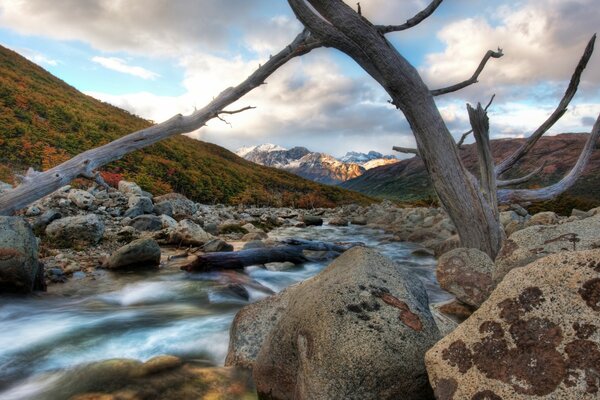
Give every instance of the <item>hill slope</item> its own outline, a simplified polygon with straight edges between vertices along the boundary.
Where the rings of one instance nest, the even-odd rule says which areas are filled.
[[[0,46],[0,180],[12,182],[12,173],[32,167],[44,170],[56,165],[79,153],[150,125],[148,121],[83,94],[38,66],[12,51]],[[112,182],[122,177],[136,181],[146,190],[159,194],[176,191],[202,203],[290,205],[309,207],[355,202],[364,203],[371,200],[360,194],[308,181],[286,172],[253,164],[218,146],[179,136],[134,153],[106,167],[103,174]]]
[[[341,184],[340,186],[374,196],[408,202],[414,202],[434,199],[435,195],[422,161],[417,156],[394,164],[380,167],[367,171],[364,175]],[[574,165],[587,138],[585,134],[562,134],[554,136],[543,137],[536,145],[531,153],[522,159],[506,177],[511,178],[522,176],[533,170],[545,161],[546,165],[541,174],[520,187],[539,187],[554,183],[561,179]],[[566,206],[588,208],[595,205],[600,205],[600,151],[596,148],[584,173],[572,188],[552,204],[535,206],[543,208],[554,208]],[[523,143],[525,139],[492,140],[492,150],[496,161],[502,160]],[[477,174],[477,153],[474,145],[467,145],[461,152],[461,156],[467,168]]]

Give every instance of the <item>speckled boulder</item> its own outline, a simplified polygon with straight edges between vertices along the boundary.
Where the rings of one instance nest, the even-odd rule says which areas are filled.
[[[450,334],[435,345],[426,355],[427,370],[438,400],[487,399],[501,400],[540,399],[582,400],[600,398],[600,250],[558,253],[536,261],[526,267],[512,270],[477,311]]]
[[[270,399],[359,399],[363,400],[376,399],[430,399],[431,393],[424,366],[424,354],[441,336],[429,309],[427,295],[421,282],[414,276],[399,268],[395,264],[372,249],[356,247],[346,252],[315,277],[298,285],[290,295],[288,307],[265,339],[254,365],[254,378],[259,394]]]
[[[38,260],[38,243],[29,224],[23,218],[15,217],[0,216],[0,294],[4,292],[17,292],[26,293],[30,292],[35,288],[36,284],[43,275],[43,269]]]
[[[461,301],[467,304],[477,307],[480,305],[488,298],[494,287],[492,278],[494,269],[494,263],[488,255],[477,249],[459,248],[446,253],[440,257],[436,271],[436,275],[441,287],[454,295]]]
[[[557,225],[532,226],[515,232],[506,240],[495,261],[496,266],[494,276],[494,283],[500,282],[507,272],[514,268],[526,265],[538,259],[557,252],[594,249],[600,247],[600,214],[590,218]]]
[[[113,253],[105,264],[105,267],[109,269],[135,268],[150,268],[158,266],[160,264],[161,250],[157,242],[152,239],[147,238],[145,239],[138,239],[120,248]]]
[[[215,238],[213,236],[206,232],[198,225],[192,221],[186,219],[179,222],[178,225],[171,230],[168,237],[169,243],[175,244],[197,246],[203,245],[205,243]]]
[[[82,247],[97,244],[103,237],[105,226],[102,220],[95,214],[86,214],[82,215],[62,218],[54,221],[47,226],[45,232],[49,242],[54,246],[63,248],[72,247]]]
[[[545,225],[550,225],[557,224],[559,220],[557,214],[551,211],[547,211],[545,212],[541,212],[534,215],[525,223],[526,226]]]

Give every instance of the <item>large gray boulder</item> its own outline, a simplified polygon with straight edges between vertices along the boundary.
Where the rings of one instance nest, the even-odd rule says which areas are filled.
[[[600,247],[600,214],[586,219],[578,220],[558,225],[542,225],[532,226],[515,232],[507,239],[495,260],[496,266],[493,280],[497,284],[511,269],[524,266],[538,259],[557,252],[592,249]]]
[[[120,248],[113,253],[107,261],[104,266],[109,269],[116,269],[136,267],[146,268],[158,266],[160,264],[161,250],[157,242],[152,239],[138,239]]]
[[[600,395],[600,249],[580,252],[563,252],[543,258],[523,268],[511,270],[490,296],[474,314],[426,353],[426,362],[428,374],[438,399],[559,399],[564,400],[597,399]]]
[[[91,208],[93,206],[95,198],[92,194],[84,190],[76,189],[71,189],[68,195],[68,199],[75,204],[78,208],[86,210]]]
[[[176,244],[196,246],[199,246],[215,238],[213,236],[206,232],[198,225],[190,220],[186,219],[179,222],[178,225],[171,230],[168,237],[169,243]]]
[[[493,276],[495,265],[488,255],[477,249],[469,248],[459,248],[450,251],[442,255],[438,261],[438,265],[436,271],[436,276],[439,283],[442,288],[456,296],[458,300],[470,305],[477,307],[481,305],[490,295],[494,287],[493,280]]]
[[[132,219],[129,225],[133,227],[139,231],[158,231],[163,229],[163,220],[158,216],[149,214],[147,215],[141,215]]]
[[[43,289],[43,269],[38,260],[38,243],[29,224],[24,219],[17,217],[12,217],[0,216],[0,293],[7,292],[17,292],[28,293],[35,289]]]
[[[62,218],[54,221],[47,226],[45,232],[49,242],[54,246],[60,248],[79,247],[83,247],[97,244],[103,237],[105,226],[101,219],[95,214],[86,214],[84,215]]]
[[[122,180],[118,184],[118,190],[122,193],[129,197],[130,196],[142,196],[142,189],[135,183]]]
[[[440,339],[440,333],[429,310],[427,294],[420,281],[372,249],[356,247],[347,251],[317,276],[298,285],[291,293],[287,309],[264,340],[253,369],[255,381],[259,395],[272,399],[429,399],[431,394],[425,371],[424,353]]]
[[[179,221],[180,220],[190,218],[195,214],[198,209],[197,205],[192,201],[188,199],[184,196],[180,194],[174,193],[171,193],[154,198],[155,203],[161,203],[166,202],[170,203],[172,212],[172,217]],[[163,207],[169,207],[164,205],[163,205]]]

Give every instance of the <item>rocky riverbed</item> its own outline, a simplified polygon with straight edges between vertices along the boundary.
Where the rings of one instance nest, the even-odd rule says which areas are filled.
[[[567,218],[549,212],[530,215],[518,205],[504,208],[499,216],[508,238],[496,261],[474,249],[462,249],[454,227],[441,208],[400,208],[391,203],[309,210],[201,205],[176,194],[154,197],[131,182],[121,181],[118,189],[66,187],[29,207],[16,217],[0,217],[0,340],[11,345],[0,348],[0,399],[113,399],[256,398],[254,382],[263,398],[331,399],[336,398],[478,399],[547,398],[597,398],[599,384],[599,289],[600,210],[575,211]],[[266,254],[289,243],[289,238],[336,245],[302,252],[302,258],[217,270],[189,268],[206,254]]]

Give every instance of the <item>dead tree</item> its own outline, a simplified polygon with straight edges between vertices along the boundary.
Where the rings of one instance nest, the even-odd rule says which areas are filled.
[[[190,132],[200,128],[209,120],[222,114],[239,112],[248,108],[235,111],[223,111],[226,107],[260,85],[277,69],[293,58],[320,47],[333,47],[347,54],[384,88],[391,98],[390,102],[402,112],[408,121],[415,136],[417,147],[413,152],[421,157],[430,176],[436,193],[456,226],[463,246],[480,249],[495,259],[505,235],[499,222],[497,204],[509,201],[528,201],[548,199],[567,189],[582,172],[588,160],[600,130],[600,122],[597,122],[576,166],[559,184],[539,190],[524,190],[496,189],[516,182],[499,180],[498,176],[513,166],[564,113],[577,88],[581,74],[592,53],[595,37],[591,40],[564,97],[556,111],[513,156],[495,166],[489,150],[489,123],[483,107],[471,108],[469,114],[479,151],[481,183],[462,165],[457,146],[434,101],[434,96],[450,93],[475,83],[489,59],[502,57],[502,51],[488,51],[471,78],[445,88],[432,90],[425,84],[417,71],[394,47],[386,38],[384,34],[410,29],[429,17],[443,1],[435,0],[426,8],[401,25],[375,25],[340,0],[287,0],[305,29],[293,42],[259,68],[246,80],[236,87],[227,89],[205,107],[189,116],[178,115],[165,122],[131,134],[98,148],[87,151],[60,165],[44,172],[30,171],[18,187],[0,195],[0,214],[9,214],[54,191],[79,176],[94,178],[96,169],[129,153],[177,134]]]

